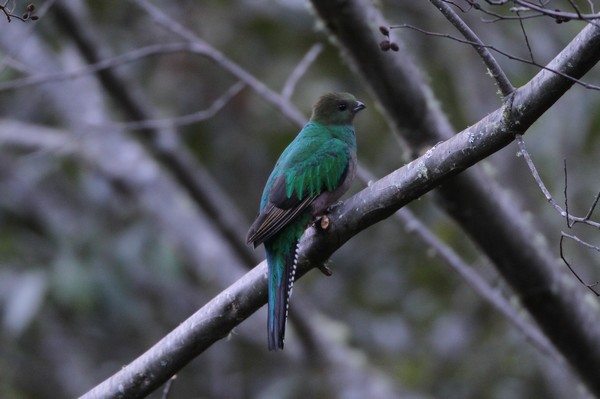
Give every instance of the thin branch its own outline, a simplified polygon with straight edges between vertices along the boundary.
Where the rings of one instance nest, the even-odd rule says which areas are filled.
[[[588,0],[588,4],[590,5],[591,13],[586,14],[582,13],[576,5],[570,0],[569,3],[576,12],[565,12],[558,9],[545,7],[545,4],[536,4],[526,0],[510,0],[515,6],[510,8],[510,11],[515,12],[517,16],[510,16],[499,14],[483,7],[475,0],[466,0],[474,8],[482,12],[487,15],[493,16],[495,19],[487,22],[494,22],[500,20],[509,20],[530,18],[549,17],[553,19],[558,23],[564,23],[573,20],[585,21],[594,24],[596,20],[600,18],[600,14],[594,12],[593,4]],[[484,0],[492,6],[499,6],[507,4],[506,0],[497,1],[489,0]],[[518,15],[522,12],[534,13],[529,15],[524,16]]]
[[[524,58],[518,57],[490,45],[481,44],[468,40],[463,39],[447,34],[428,31],[419,28],[408,24],[390,26],[390,29],[401,28],[407,28],[431,36],[447,38],[458,42],[475,46],[482,46],[498,53],[512,60],[535,66],[541,69],[554,73],[588,89],[595,90],[600,90],[600,86],[587,83],[560,71],[554,69],[531,61]]]
[[[600,192],[598,192],[594,198],[594,199],[590,208],[585,216],[583,217],[585,220],[589,220],[591,217],[600,199]]]
[[[262,82],[253,76],[244,69],[229,59],[223,54],[208,44],[194,33],[187,29],[176,20],[168,16],[159,8],[145,0],[130,0],[151,16],[155,22],[170,31],[193,44],[194,46],[203,48],[205,55],[238,79],[244,82],[256,92],[261,97],[281,112],[284,116],[297,125],[301,126],[306,122],[306,118],[298,109],[294,107],[280,95],[269,88]]]
[[[568,200],[567,189],[568,185],[566,159],[564,162],[564,186],[565,208],[564,212],[554,200],[545,186],[527,150],[523,141],[522,136],[517,135],[516,140],[519,146],[521,155],[525,158],[526,162],[529,167],[534,179],[546,198],[562,216],[566,219],[569,229],[576,223],[584,223],[597,228],[600,224],[590,220],[596,205],[600,197],[600,193],[597,194],[590,208],[585,217],[581,218],[575,217],[569,214],[568,207]],[[563,249],[563,240],[565,237],[573,240],[586,247],[600,252],[600,247],[594,246],[584,241],[573,235],[562,232],[559,244],[560,253],[560,257],[571,272],[578,280],[582,284],[588,288],[598,296],[600,295],[594,288],[598,283],[592,285],[585,283],[575,271],[565,257]]]
[[[584,217],[577,217],[570,214],[565,210],[562,209],[559,204],[555,201],[543,182],[527,150],[521,135],[516,135],[516,141],[520,149],[520,153],[525,160],[530,170],[535,181],[547,200],[556,210],[560,215],[566,219],[570,228],[575,223],[583,223],[600,229],[600,223],[590,220],[592,213],[600,197],[600,193],[596,196],[590,209]],[[565,172],[565,202],[566,200],[566,174]]]
[[[156,119],[152,119],[130,122],[116,123],[101,126],[107,128],[117,128],[131,130],[158,129],[180,127],[200,122],[211,118],[223,109],[246,85],[244,82],[238,82],[233,85],[222,95],[211,104],[208,108],[190,114],[172,118]]]
[[[439,9],[449,22],[453,24],[469,42],[473,43],[472,45],[479,55],[489,70],[491,75],[495,80],[503,96],[506,97],[515,90],[506,75],[498,63],[489,50],[479,38],[461,18],[443,0],[430,0],[430,2]]]
[[[543,182],[532,160],[530,155],[527,150],[524,142],[522,136],[518,134],[515,138],[520,150],[520,153],[524,158],[538,186],[544,195],[548,202],[559,212],[561,216],[565,217],[566,213],[556,202],[553,198]]]
[[[559,245],[560,256],[563,262],[580,283],[586,287],[597,296],[600,297],[600,293],[595,288],[599,283],[589,284],[583,281],[582,279],[567,260],[564,254],[563,245],[564,238],[568,238],[573,240],[587,247],[595,250],[600,251],[600,248],[591,245],[575,236],[571,235],[561,232],[561,235]]]
[[[306,72],[316,59],[323,49],[323,45],[319,43],[313,45],[296,67],[292,72],[289,77],[285,83],[281,93],[282,97],[288,100],[290,99],[294,91],[297,84],[301,78]]]
[[[4,4],[0,4],[0,10],[6,17],[9,24],[12,20],[13,17],[23,22],[30,20],[36,21],[40,18],[34,14],[35,8],[33,4],[28,5],[25,12],[21,15],[13,14],[16,6],[15,0],[5,0]]]
[[[520,16],[519,12],[517,12],[517,16],[519,16],[518,22],[526,44],[530,57],[531,63],[536,64],[532,48],[530,44],[529,39],[527,33],[525,29],[524,22],[523,18],[520,18]]]
[[[23,78],[15,79],[0,83],[0,91],[15,90],[37,85],[60,82],[75,79],[140,60],[149,57],[159,55],[166,55],[179,52],[188,52],[201,55],[207,55],[208,49],[202,46],[195,45],[179,42],[181,43],[172,43],[151,45],[133,50],[118,56],[107,58],[95,63],[70,71],[64,71],[53,73],[39,74]]]
[[[568,238],[590,249],[600,252],[600,247],[590,244],[574,235],[566,234],[568,233],[561,232],[561,236]]]
[[[563,188],[564,186],[563,192],[564,198],[565,208],[564,212],[567,224],[567,227],[571,228],[574,224],[576,222],[572,222],[569,217],[570,215],[569,211],[568,198],[568,180],[567,165],[567,161],[565,158],[563,161],[564,183]],[[524,142],[523,145],[524,147]]]

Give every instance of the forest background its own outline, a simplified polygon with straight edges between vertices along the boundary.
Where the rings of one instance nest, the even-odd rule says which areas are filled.
[[[600,42],[593,1],[538,2],[350,1],[55,1],[38,1],[29,13],[23,1],[5,5],[0,49],[0,398],[72,397],[82,395],[113,375],[87,397],[112,396],[115,380],[125,383],[128,397],[175,397],[246,398],[354,397],[387,398],[586,398],[600,395],[600,311],[592,283],[600,279],[597,224],[586,216],[600,188],[598,176],[600,77],[595,64],[600,56]],[[312,228],[303,244],[303,254],[317,264],[333,252],[330,278],[313,269],[295,285],[285,352],[269,353],[266,346],[266,314],[264,304],[264,264],[249,275],[245,274],[264,259],[263,249],[245,246],[245,233],[256,214],[263,185],[280,153],[303,125],[317,96],[328,91],[349,91],[368,106],[355,120],[361,175],[346,198],[357,194],[333,213],[333,234],[321,240]],[[120,371],[237,280],[248,296],[232,301],[243,310],[222,316],[214,307],[205,311],[215,323],[191,334],[184,355],[164,353],[165,375],[138,374],[147,384],[121,379]],[[475,46],[455,29],[468,25],[486,46]],[[498,63],[482,62],[481,49],[488,49]],[[524,155],[529,155],[540,174],[536,182]],[[399,46],[399,52],[379,48],[385,39]],[[544,182],[556,208],[543,195],[539,182]],[[387,38],[378,28],[396,26]],[[524,133],[521,145],[511,141]]]

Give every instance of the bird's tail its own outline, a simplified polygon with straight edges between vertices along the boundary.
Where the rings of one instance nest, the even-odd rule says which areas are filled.
[[[298,258],[298,241],[306,226],[306,218],[300,217],[282,230],[274,237],[264,242],[266,248],[268,268],[268,344],[269,350],[277,351],[284,348],[284,338],[290,297],[292,292]]]

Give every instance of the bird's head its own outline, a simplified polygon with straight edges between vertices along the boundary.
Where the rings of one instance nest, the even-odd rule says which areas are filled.
[[[326,125],[347,125],[351,124],[355,115],[361,110],[365,108],[364,104],[356,99],[352,94],[346,93],[326,93],[319,98],[313,108],[311,120]]]

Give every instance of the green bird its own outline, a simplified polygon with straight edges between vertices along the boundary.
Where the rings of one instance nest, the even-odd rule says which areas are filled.
[[[253,243],[254,248],[264,242],[268,267],[268,342],[269,350],[283,349],[289,301],[294,282],[297,260],[298,242],[304,231],[317,216],[321,215],[348,190],[355,175],[356,165],[356,139],[352,123],[354,116],[366,106],[349,93],[328,93],[321,96],[313,107],[311,119],[280,156],[265,186],[260,203],[260,213],[248,232],[247,243]]]

